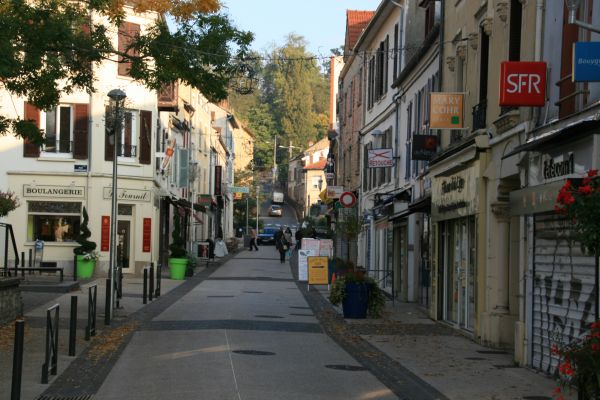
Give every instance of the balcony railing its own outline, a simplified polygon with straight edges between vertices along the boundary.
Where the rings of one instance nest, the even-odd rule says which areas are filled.
[[[118,156],[123,157],[136,157],[137,155],[137,146],[131,145],[120,145]]]
[[[45,138],[42,147],[42,151],[48,153],[72,153],[72,142],[69,140],[58,140],[53,137],[49,138]]]
[[[478,104],[473,107],[473,125],[472,130],[484,129],[486,126],[486,118],[487,104],[487,100],[484,99]]]

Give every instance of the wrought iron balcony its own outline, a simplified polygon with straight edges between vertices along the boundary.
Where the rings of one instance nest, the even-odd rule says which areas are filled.
[[[484,129],[486,126],[486,122],[487,100],[485,99],[478,104],[473,107],[473,123],[472,130],[474,131],[480,129]]]
[[[136,157],[137,155],[137,146],[129,145],[125,145],[121,144],[119,149],[118,156],[123,157]]]

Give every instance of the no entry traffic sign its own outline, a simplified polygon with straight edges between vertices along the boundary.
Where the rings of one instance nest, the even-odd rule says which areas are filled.
[[[356,203],[356,196],[351,192],[346,192],[342,193],[339,199],[340,204],[345,208],[349,208],[353,207]]]

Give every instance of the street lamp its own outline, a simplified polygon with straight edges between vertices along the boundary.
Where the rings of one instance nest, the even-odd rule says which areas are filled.
[[[600,28],[596,27],[592,25],[576,19],[577,11],[582,0],[565,0],[568,11],[568,23],[573,24],[585,29],[590,30],[597,33],[600,33]]]
[[[113,113],[114,113],[112,134],[113,138],[113,160],[112,183],[111,206],[111,223],[110,236],[109,259],[109,273],[108,284],[110,292],[107,297],[105,315],[105,324],[109,325],[113,314],[115,281],[116,259],[117,203],[117,165],[118,149],[120,145],[122,111],[126,94],[125,92],[119,89],[113,89],[107,95],[114,104]]]

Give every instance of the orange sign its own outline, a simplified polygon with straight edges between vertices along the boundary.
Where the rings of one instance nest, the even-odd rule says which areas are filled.
[[[101,250],[102,252],[109,251],[110,247],[109,245],[110,231],[110,217],[108,216],[102,216],[101,223]]]
[[[430,129],[462,129],[464,125],[464,93],[452,93],[432,92],[430,95]]]

